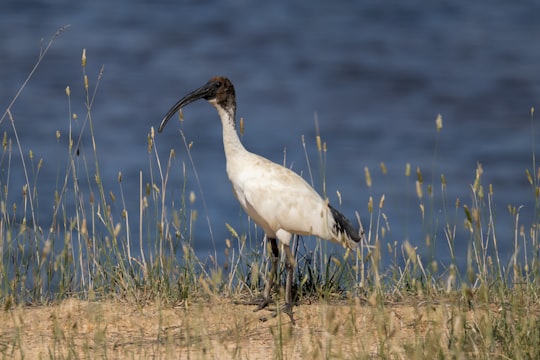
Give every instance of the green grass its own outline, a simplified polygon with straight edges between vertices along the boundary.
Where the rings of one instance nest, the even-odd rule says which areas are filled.
[[[193,206],[196,190],[186,188],[188,183],[169,183],[172,172],[181,170],[184,180],[189,176],[187,169],[197,169],[191,160],[189,145],[184,141],[190,163],[179,159],[172,150],[164,164],[153,131],[148,135],[149,183],[139,183],[139,209],[126,209],[125,198],[123,183],[128,180],[118,173],[118,191],[104,188],[92,115],[93,103],[103,72],[93,79],[87,74],[86,52],[83,52],[81,71],[85,96],[85,108],[80,112],[72,108],[70,87],[66,88],[68,133],[56,136],[68,138],[64,164],[58,163],[53,219],[46,229],[39,226],[40,208],[50,210],[50,204],[39,204],[41,159],[29,149],[23,148],[11,109],[61,31],[60,30],[40,55],[35,67],[2,116],[1,123],[11,125],[13,135],[4,134],[0,165],[3,171],[0,196],[0,302],[5,312],[22,304],[44,304],[73,297],[92,300],[117,299],[135,304],[150,302],[177,305],[219,298],[242,299],[260,294],[269,268],[265,246],[261,244],[262,232],[252,222],[245,234],[226,224],[230,233],[229,239],[217,239],[216,247],[224,251],[225,263],[218,264],[215,255],[199,260],[194,250],[198,241],[192,234],[195,222],[201,221]],[[293,246],[298,260],[293,287],[298,304],[321,301],[357,301],[372,307],[379,335],[377,353],[381,358],[394,357],[395,351],[387,345],[389,317],[384,310],[396,303],[451,304],[449,339],[443,348],[436,332],[426,338],[415,337],[402,347],[406,354],[416,357],[448,357],[474,353],[483,358],[537,358],[540,335],[538,217],[540,206],[540,177],[533,151],[532,167],[526,173],[536,204],[534,224],[528,229],[519,221],[519,208],[508,208],[516,221],[514,252],[509,263],[504,263],[500,256],[492,185],[484,184],[482,166],[478,164],[469,202],[447,198],[445,175],[428,171],[429,182],[419,167],[414,175],[409,163],[405,165],[405,191],[416,193],[422,221],[408,225],[424,229],[427,250],[434,247],[434,239],[441,228],[452,262],[442,265],[433,256],[422,257],[419,250],[406,241],[386,245],[385,238],[391,223],[385,212],[384,195],[370,199],[366,208],[359,209],[368,239],[355,251],[330,252],[325,241],[297,238]],[[318,134],[316,172],[308,155],[309,146],[303,138],[311,182],[315,173],[319,172],[322,192],[326,193],[324,175],[327,147]],[[461,273],[457,266],[456,241],[456,229],[464,225],[469,234],[466,272]],[[479,322],[463,322],[467,309],[491,306],[500,307],[497,315],[488,312]],[[22,189],[10,188],[10,173],[16,167],[23,168],[26,182]],[[277,358],[283,358],[287,335],[280,326],[274,333]],[[433,150],[435,164],[443,121],[439,116],[436,121],[437,147]],[[436,223],[433,213],[444,213],[445,224]],[[172,199],[170,188],[182,189],[180,198]],[[371,189],[371,169],[365,168],[366,184]],[[80,145],[83,132],[90,136],[91,144]],[[15,344],[0,345],[0,354],[7,356],[7,349]],[[351,340],[361,333],[361,328],[350,331]],[[381,174],[387,174],[386,166],[381,164]],[[80,190],[83,181],[90,192]],[[139,233],[139,239],[132,238],[132,233]],[[450,218],[463,219],[455,224]],[[239,222],[247,221],[243,214]]]

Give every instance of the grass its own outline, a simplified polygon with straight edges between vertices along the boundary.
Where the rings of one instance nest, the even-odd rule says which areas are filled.
[[[538,358],[540,333],[538,220],[540,205],[540,175],[533,152],[532,166],[526,173],[536,204],[534,224],[527,230],[521,222],[519,208],[508,208],[515,220],[514,250],[509,263],[500,257],[492,186],[483,184],[483,169],[479,163],[468,203],[447,198],[447,181],[433,169],[425,176],[422,170],[405,166],[406,191],[415,192],[422,217],[421,223],[408,225],[424,229],[427,252],[406,242],[385,243],[391,221],[385,213],[385,195],[372,196],[362,213],[367,239],[356,251],[334,251],[325,241],[297,238],[293,245],[298,261],[293,286],[298,306],[294,310],[300,320],[298,327],[292,327],[284,316],[260,324],[257,314],[234,302],[260,294],[269,268],[266,245],[261,245],[261,231],[252,223],[246,233],[240,233],[229,224],[230,238],[218,241],[217,247],[223,248],[225,261],[218,264],[217,253],[204,260],[196,257],[193,227],[199,216],[192,208],[196,193],[184,183],[168,183],[172,173],[180,169],[185,180],[190,168],[197,172],[184,137],[189,163],[177,159],[172,150],[163,164],[153,131],[148,136],[150,182],[143,184],[139,178],[139,209],[126,209],[122,173],[118,173],[118,193],[103,187],[92,116],[93,103],[103,72],[95,80],[88,77],[85,50],[81,62],[86,105],[79,118],[71,104],[71,89],[66,87],[69,129],[68,138],[64,165],[58,165],[58,185],[54,195],[54,215],[47,227],[41,228],[40,208],[51,208],[39,202],[40,171],[44,163],[31,150],[23,148],[11,108],[56,39],[62,33],[62,28],[44,49],[31,73],[4,113],[0,123],[10,122],[13,136],[4,133],[0,166],[3,170],[0,197],[0,299],[4,329],[0,329],[0,358],[48,357],[53,358],[104,357],[219,357],[248,358],[272,356],[279,359],[306,356],[329,358],[470,358]],[[451,219],[460,218],[469,236],[466,268],[460,269],[455,246],[460,223]],[[317,161],[323,190],[327,147],[320,135],[316,135]],[[442,265],[435,257],[435,240],[442,235],[452,261]],[[16,166],[24,169],[25,183],[21,190],[10,187],[11,172]],[[435,121],[437,142],[433,157],[436,164],[442,117]],[[314,184],[308,145],[303,140],[311,180]],[[367,190],[372,191],[371,169],[365,168]],[[182,189],[180,198],[172,198],[170,187]],[[82,144],[83,134],[87,134],[92,144]],[[442,225],[433,215],[442,212]],[[381,163],[380,172],[386,175],[386,166]]]

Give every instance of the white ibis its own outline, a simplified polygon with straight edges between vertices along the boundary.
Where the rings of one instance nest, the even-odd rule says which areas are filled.
[[[223,139],[226,161],[226,170],[235,195],[244,210],[263,230],[271,246],[271,255],[272,265],[261,301],[255,311],[261,310],[271,303],[271,292],[277,275],[279,250],[277,240],[281,242],[287,257],[286,262],[287,273],[284,312],[288,314],[294,324],[292,312],[292,280],[295,261],[290,249],[292,234],[311,235],[353,248],[363,239],[364,234],[360,223],[360,231],[356,231],[347,219],[324,199],[299,175],[287,168],[246,150],[238,136],[235,125],[236,107],[235,91],[230,79],[223,77],[214,77],[201,87],[188,94],[176,103],[167,113],[160,124],[158,132],[161,132],[170,118],[183,107],[199,99],[205,99],[216,108],[222,123]]]

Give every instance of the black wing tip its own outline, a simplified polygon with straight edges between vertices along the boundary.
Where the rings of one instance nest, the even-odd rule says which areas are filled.
[[[351,223],[345,216],[332,206],[328,204],[329,208],[331,211],[335,221],[335,226],[337,231],[345,234],[355,243],[359,243],[362,239],[363,235],[363,229],[361,236]]]

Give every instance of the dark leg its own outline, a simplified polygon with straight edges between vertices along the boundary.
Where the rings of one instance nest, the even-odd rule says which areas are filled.
[[[271,269],[267,281],[263,295],[263,299],[258,306],[254,311],[258,311],[268,306],[272,301],[271,296],[271,292],[275,281],[276,281],[278,274],[278,270],[279,252],[276,238],[268,238],[269,244],[270,242],[272,252],[271,255]]]
[[[285,300],[285,304],[283,308],[283,312],[287,314],[290,318],[293,325],[295,325],[295,321],[293,317],[293,313],[292,308],[293,307],[292,288],[293,272],[295,264],[295,260],[290,249],[290,245],[284,245],[284,249],[286,254],[286,264],[287,272],[286,287]]]

